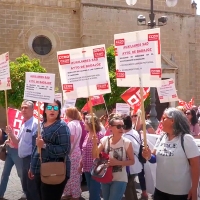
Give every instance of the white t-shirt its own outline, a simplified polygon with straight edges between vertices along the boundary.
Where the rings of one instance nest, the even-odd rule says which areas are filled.
[[[188,159],[196,157],[200,155],[198,148],[192,136],[187,133],[184,137],[184,143],[185,153],[181,145],[181,136],[176,137],[169,141],[167,135],[163,136],[162,140],[158,139],[154,148],[156,151],[157,168],[156,171],[156,188],[161,191],[169,194],[178,195],[184,195],[188,194],[188,193],[191,188],[191,179],[190,168],[189,164]]]
[[[134,165],[131,165],[130,168],[130,174],[137,174],[141,172],[143,167],[142,168],[142,164],[139,162],[138,157],[140,146],[140,141],[141,143],[140,137],[137,131],[136,131],[132,129],[133,130],[131,130],[123,135],[123,137],[124,137],[130,140],[131,141],[134,152],[134,157],[135,161]]]
[[[109,155],[112,159],[113,157],[116,158],[118,160],[123,161],[127,160],[127,157],[126,152],[131,142],[129,139],[123,137],[115,144],[116,145],[110,144],[110,150]],[[120,166],[113,166],[113,179],[112,181],[128,182],[126,169],[125,165],[124,167]],[[100,140],[101,144],[104,146],[104,151],[107,152],[108,144],[108,137],[110,136],[105,136]]]
[[[71,144],[71,149],[73,148],[73,151],[72,153],[76,151],[74,150],[80,149],[80,145],[79,145],[82,133],[82,129],[80,123],[81,122],[77,120],[73,120],[69,122],[68,125],[68,126],[70,130],[70,135],[73,135],[74,137],[74,142],[72,143]],[[76,142],[76,146],[74,147],[72,146],[74,146],[75,143]],[[77,139],[78,139],[77,143],[76,141]]]

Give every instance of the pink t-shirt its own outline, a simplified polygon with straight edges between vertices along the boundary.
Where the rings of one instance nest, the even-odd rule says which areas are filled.
[[[190,124],[190,131],[191,131],[193,136],[195,136],[199,135],[200,131],[200,128],[198,123],[197,122],[194,126]]]
[[[92,153],[93,143],[91,139],[89,139],[89,134],[88,132],[83,143],[82,148],[82,158],[83,168],[83,172],[90,172],[93,164],[93,160]],[[100,139],[104,137],[104,135],[100,132],[97,133],[98,143],[100,143]]]

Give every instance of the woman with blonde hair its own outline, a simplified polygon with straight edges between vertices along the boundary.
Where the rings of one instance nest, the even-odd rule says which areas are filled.
[[[80,141],[82,133],[82,129],[80,123],[81,117],[76,107],[70,107],[66,109],[66,116],[69,122],[68,125],[71,134],[70,138],[71,142],[71,152],[70,156],[71,164],[70,178],[67,183],[64,190],[63,194],[62,199],[66,199],[70,198],[73,200],[78,200],[81,195],[81,187],[80,189],[81,183],[81,179],[80,175],[78,171],[78,167],[77,163],[79,163],[81,156]]]
[[[90,173],[93,163],[92,151],[93,147],[93,143],[92,139],[95,133],[94,132],[92,122],[92,116],[93,115],[89,114],[85,116],[85,128],[88,132],[83,143],[82,150],[82,158],[80,161],[79,168],[79,172],[81,173],[83,172],[85,176],[89,192],[89,200],[99,200],[101,199],[100,196],[101,187],[99,182],[95,181],[92,177]],[[94,124],[95,126],[96,136],[99,144],[101,138],[103,138],[103,134],[101,132],[100,120],[97,118],[95,114],[93,114]]]

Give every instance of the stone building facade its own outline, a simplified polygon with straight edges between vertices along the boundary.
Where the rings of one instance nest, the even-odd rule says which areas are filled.
[[[150,7],[150,0],[139,0],[135,6],[128,6],[124,0],[0,0],[0,54],[9,51],[12,60],[24,53],[28,55],[32,58],[36,57],[40,59],[43,65],[49,73],[56,73],[56,87],[60,87],[60,82],[56,54],[57,51],[86,46],[101,44],[108,46],[113,43],[114,33],[130,32],[145,29],[148,27],[137,25],[137,16],[142,14],[148,18]],[[178,92],[180,98],[188,101],[194,95],[196,104],[200,104],[200,66],[200,16],[196,16],[196,5],[189,0],[179,0],[177,6],[170,8],[166,6],[165,0],[154,0],[154,6],[156,15],[156,19],[164,15],[168,16],[168,22],[166,26],[161,27],[162,62],[163,74],[163,78],[174,78]]]

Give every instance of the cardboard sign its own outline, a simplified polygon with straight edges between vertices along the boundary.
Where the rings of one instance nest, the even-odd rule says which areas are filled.
[[[141,75],[142,83],[142,87],[154,87],[161,86],[161,57],[160,34],[160,28],[155,28],[157,29],[152,29],[140,31],[126,33],[116,34],[114,35],[115,47],[116,74],[117,82],[117,86],[126,87],[140,87],[139,74]]]
[[[2,90],[6,90],[11,89],[10,71],[9,60],[9,53],[7,53],[9,52],[5,53],[1,55],[0,56],[0,91]]]
[[[50,103],[54,102],[55,92],[55,74],[44,73],[40,73],[26,72],[25,86],[24,95],[24,99],[29,100]]]
[[[55,100],[59,100],[61,103],[61,107],[63,103],[63,100],[62,93],[55,93]]]
[[[178,101],[178,98],[175,86],[175,84],[173,79],[165,79],[167,80],[162,80],[162,84],[161,87],[157,87],[157,90],[160,102],[161,103],[169,102]]]
[[[122,115],[130,115],[130,106],[128,104],[124,103],[116,103],[116,113]]]
[[[57,52],[60,75],[63,93],[63,98],[65,99],[86,98],[90,96],[105,94],[111,92],[110,85],[110,81],[109,77],[107,60],[106,53],[105,45],[98,45],[96,46],[92,46],[83,48],[68,50]]]
[[[65,100],[65,102],[63,108],[67,109],[67,108],[71,107],[75,107],[76,101],[76,99],[69,99]]]

